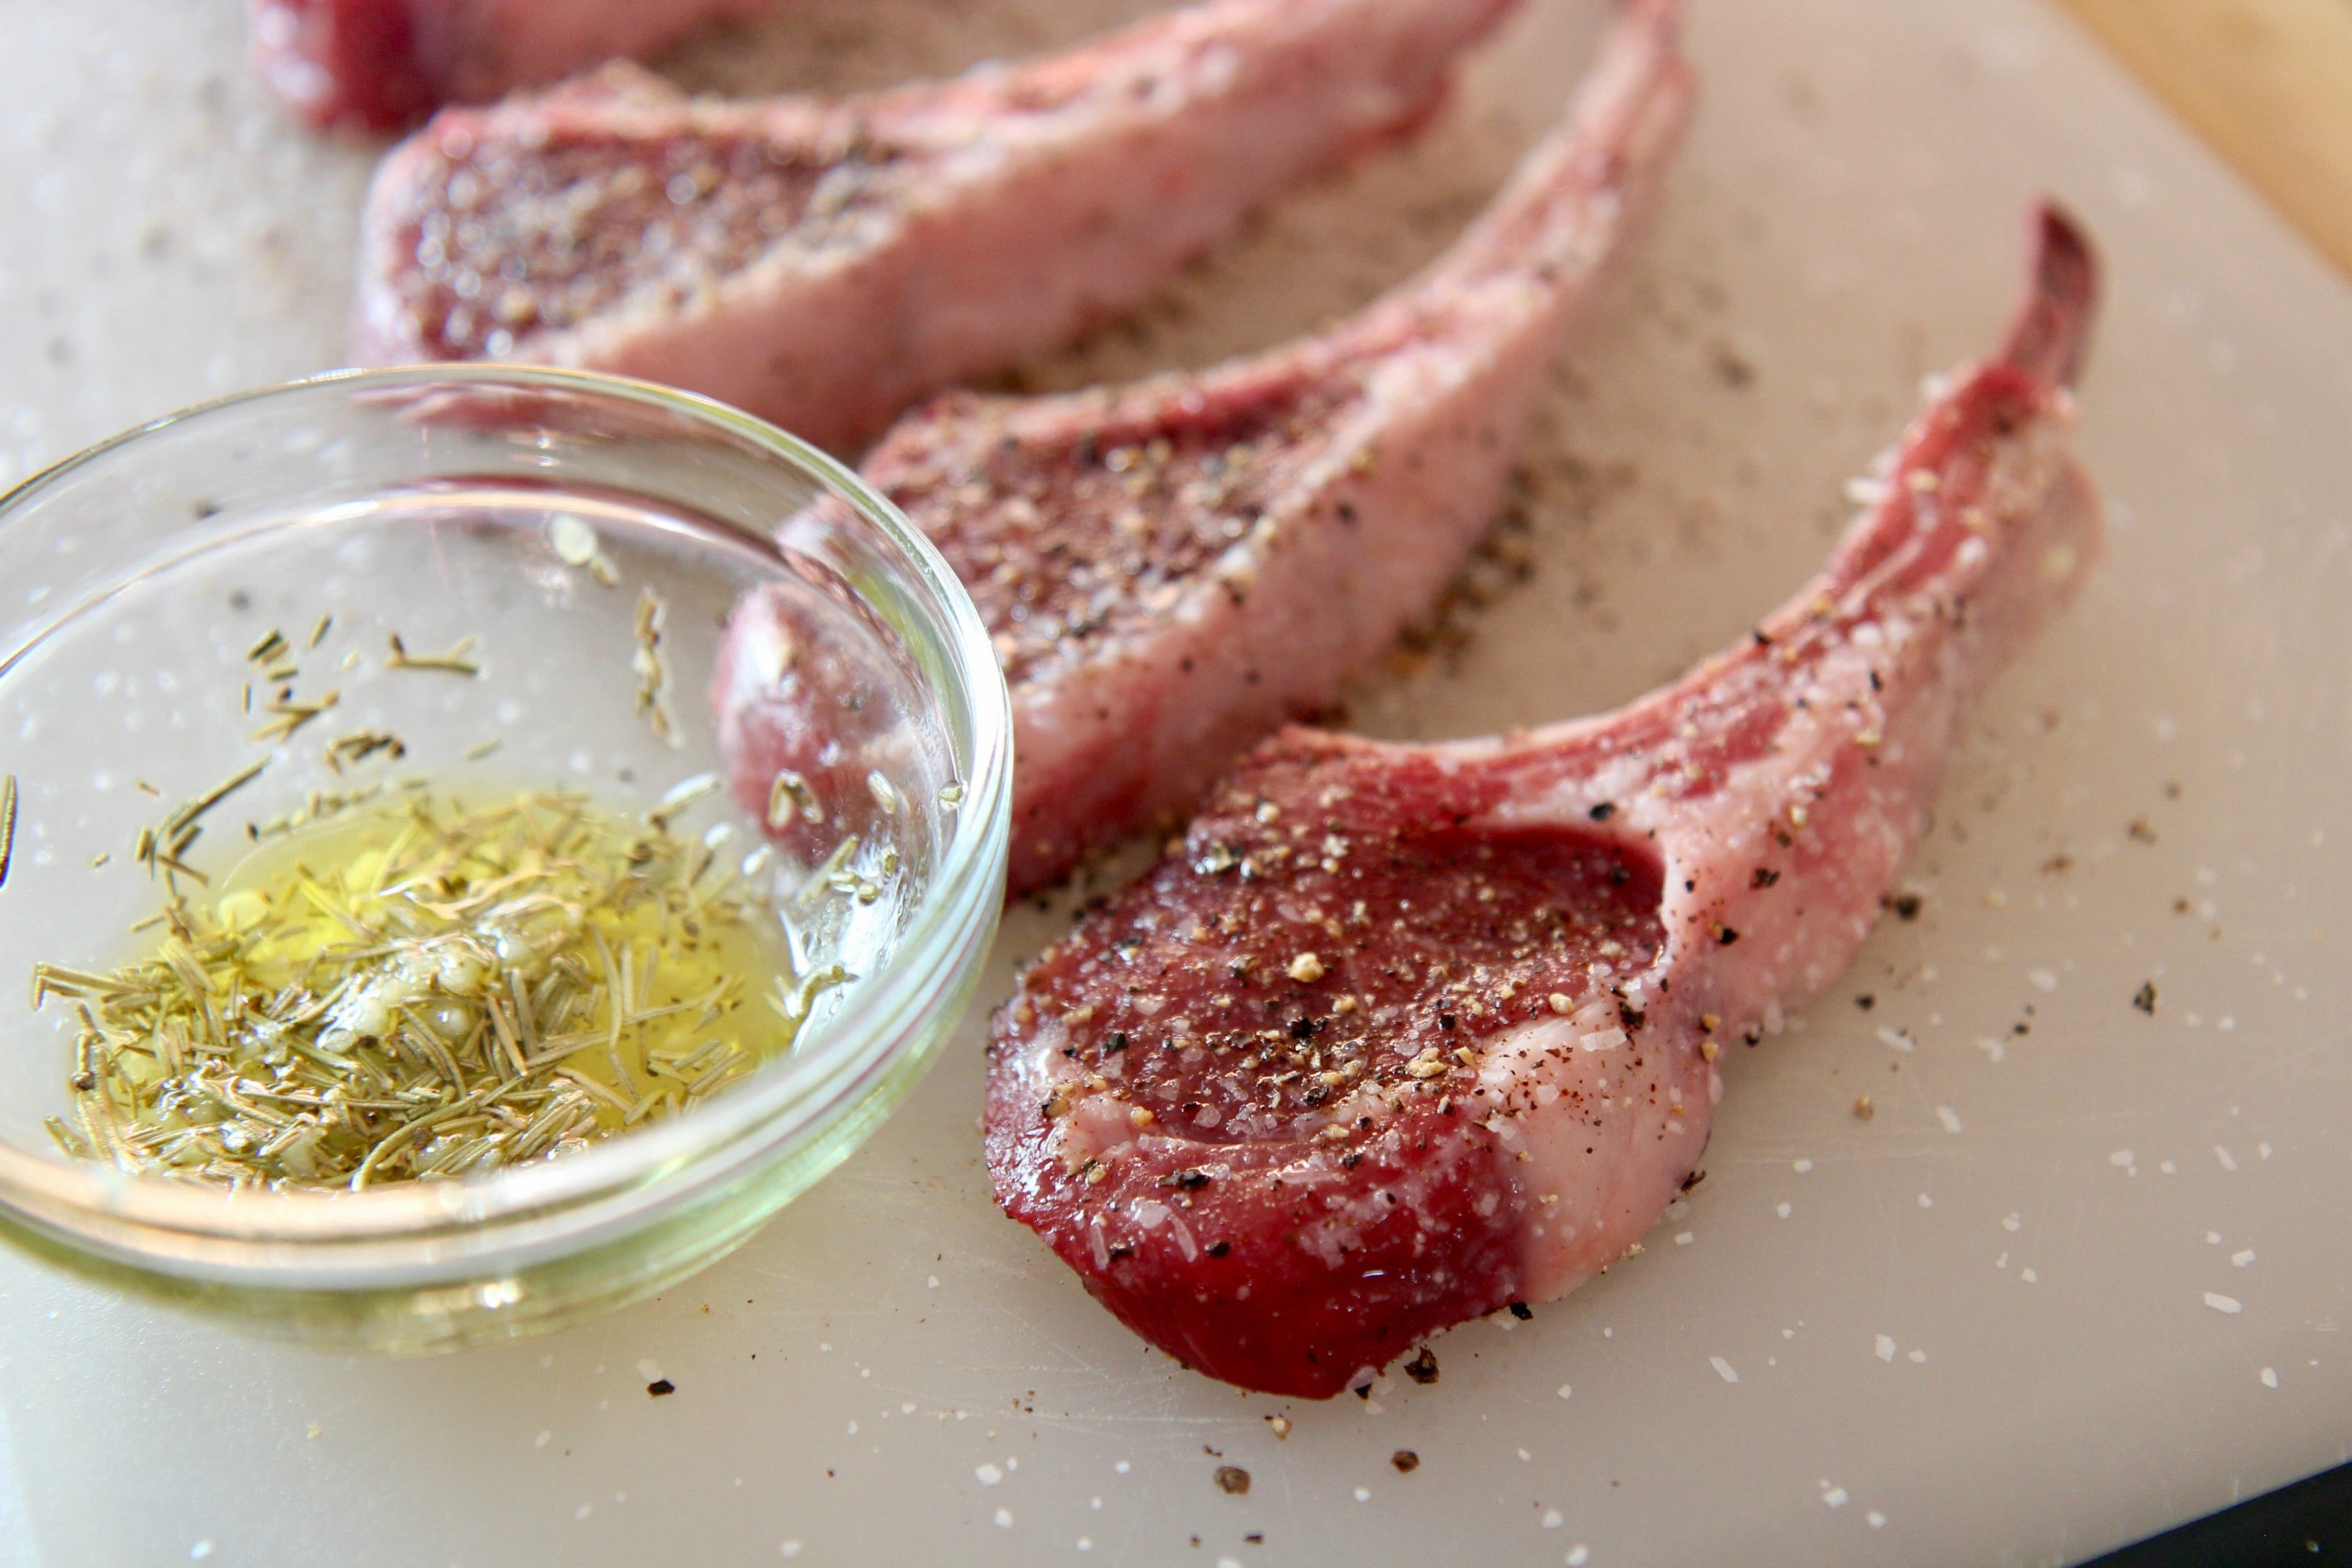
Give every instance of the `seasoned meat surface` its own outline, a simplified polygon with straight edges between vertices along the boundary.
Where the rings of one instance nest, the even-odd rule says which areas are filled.
[[[864,462],[864,473],[929,533],[976,598],[1014,694],[1016,772],[1011,884],[1015,894],[1058,879],[1087,851],[1187,812],[1230,759],[1285,721],[1318,712],[1433,600],[1495,513],[1546,366],[1645,212],[1689,111],[1693,80],[1677,50],[1674,5],[1647,0],[1622,13],[1562,126],[1531,153],[1481,220],[1428,271],[1328,331],[1259,355],[1128,385],[1034,399],[953,394],[904,419]],[[781,748],[759,738],[803,727],[756,691],[731,721],[750,741],[737,786],[756,794]]]
[[[362,360],[390,362],[477,357],[541,361],[637,375],[718,396],[838,452],[854,452],[920,396],[1003,372],[1139,303],[1280,190],[1420,123],[1443,95],[1454,59],[1512,8],[1517,0],[1204,0],[1055,57],[976,69],[952,80],[834,99],[695,100],[629,65],[487,109],[448,109],[393,153],[376,175],[363,223],[356,347]]]

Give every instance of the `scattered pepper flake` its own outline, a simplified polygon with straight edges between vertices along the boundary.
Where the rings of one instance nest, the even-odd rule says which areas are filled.
[[[1874,1101],[1870,1095],[1862,1095],[1855,1100],[1853,1106],[1853,1113],[1857,1119],[1867,1121],[1874,1118]]]
[[[672,1394],[676,1392],[675,1384],[666,1377],[655,1379],[647,1384],[646,1391],[649,1396],[661,1397]]]
[[[2155,1014],[2157,1004],[2157,990],[2152,982],[2146,982],[2139,987],[2131,999],[2131,1004],[2133,1007],[2151,1016]]]
[[[1408,1449],[1398,1449],[1391,1455],[1391,1463],[1400,1474],[1408,1474],[1417,1469],[1421,1462],[1417,1452]]]
[[[1221,1490],[1230,1495],[1242,1496],[1248,1494],[1251,1485],[1251,1477],[1246,1469],[1232,1465],[1218,1466],[1214,1473],[1214,1482]]]

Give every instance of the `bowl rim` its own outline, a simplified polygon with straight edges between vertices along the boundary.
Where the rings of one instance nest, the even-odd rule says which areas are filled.
[[[173,1273],[215,1273],[180,1247],[140,1245],[146,1233],[283,1256],[289,1246],[413,1242],[599,1209],[588,1233],[545,1238],[530,1250],[566,1254],[663,1212],[669,1199],[732,1175],[883,1084],[890,1066],[914,1046],[976,934],[1000,912],[1010,813],[1013,718],[1009,693],[976,605],[938,549],[899,510],[845,463],[791,433],[716,399],[644,380],[579,369],[494,363],[448,363],[334,371],[205,400],[140,425],[61,459],[0,494],[0,535],[29,502],[84,468],[168,431],[226,413],[337,392],[424,389],[451,384],[559,392],[656,408],[718,430],[764,452],[834,491],[908,561],[928,598],[927,624],[970,713],[970,757],[956,759],[964,792],[940,868],[888,958],[826,1023],[819,1049],[777,1059],[726,1094],[568,1157],[475,1175],[344,1191],[219,1189],[122,1172],[97,1162],[67,1161],[0,1141],[0,1207],[62,1239]],[[774,542],[724,520],[715,520],[767,545]],[[305,1276],[286,1284],[317,1289],[322,1281]]]

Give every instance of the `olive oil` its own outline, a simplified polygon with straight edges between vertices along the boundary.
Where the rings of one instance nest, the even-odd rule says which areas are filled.
[[[837,967],[793,975],[776,910],[720,853],[727,831],[681,838],[670,821],[717,785],[706,777],[681,785],[643,816],[623,816],[572,792],[488,795],[419,785],[287,828],[193,898],[174,885],[150,952],[103,974],[44,963],[36,968],[36,1002],[68,1005],[80,1023],[71,1073],[78,1128],[52,1118],[52,1133],[66,1149],[144,1174],[281,1189],[352,1187],[461,1175],[572,1153],[604,1135],[687,1109],[790,1047],[816,994],[847,978]]]

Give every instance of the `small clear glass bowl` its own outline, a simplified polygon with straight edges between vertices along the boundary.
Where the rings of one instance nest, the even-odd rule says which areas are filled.
[[[73,1125],[68,1007],[0,1016],[0,1235],[85,1277],[214,1314],[249,1331],[339,1349],[417,1352],[544,1331],[649,1294],[719,1258],[847,1155],[908,1093],[967,1001],[1001,911],[1011,795],[1009,699],[975,610],[945,563],[891,505],[817,449],[724,405],[647,384],[492,364],[340,374],[195,407],[98,447],[0,497],[0,769],[19,785],[12,867],[0,891],[0,971],[28,985],[36,961],[100,970],[141,955],[129,926],[161,908],[163,889],[131,853],[141,827],[266,755],[271,766],[210,812],[190,863],[218,875],[259,825],[321,793],[420,777],[485,797],[575,786],[612,809],[646,810],[683,780],[727,769],[709,699],[726,616],[747,591],[778,595],[858,673],[845,776],[869,753],[895,788],[887,885],[842,897],[802,848],[762,867],[796,970],[838,962],[856,978],[815,1006],[793,1048],[700,1104],[554,1160],[482,1174],[329,1193],[226,1191],[67,1157],[43,1125],[52,1114]],[[277,689],[247,653],[278,630],[307,701],[335,689],[336,707],[284,740],[254,741]],[[721,790],[679,816],[680,835],[716,833],[732,857],[761,841],[763,814]],[[665,605],[659,656],[670,737],[641,710],[636,615],[647,591]],[[331,768],[325,742],[365,727],[400,734],[408,755]],[[389,668],[394,634],[415,654],[442,654],[470,637],[479,676]],[[852,871],[886,847],[874,833]]]

